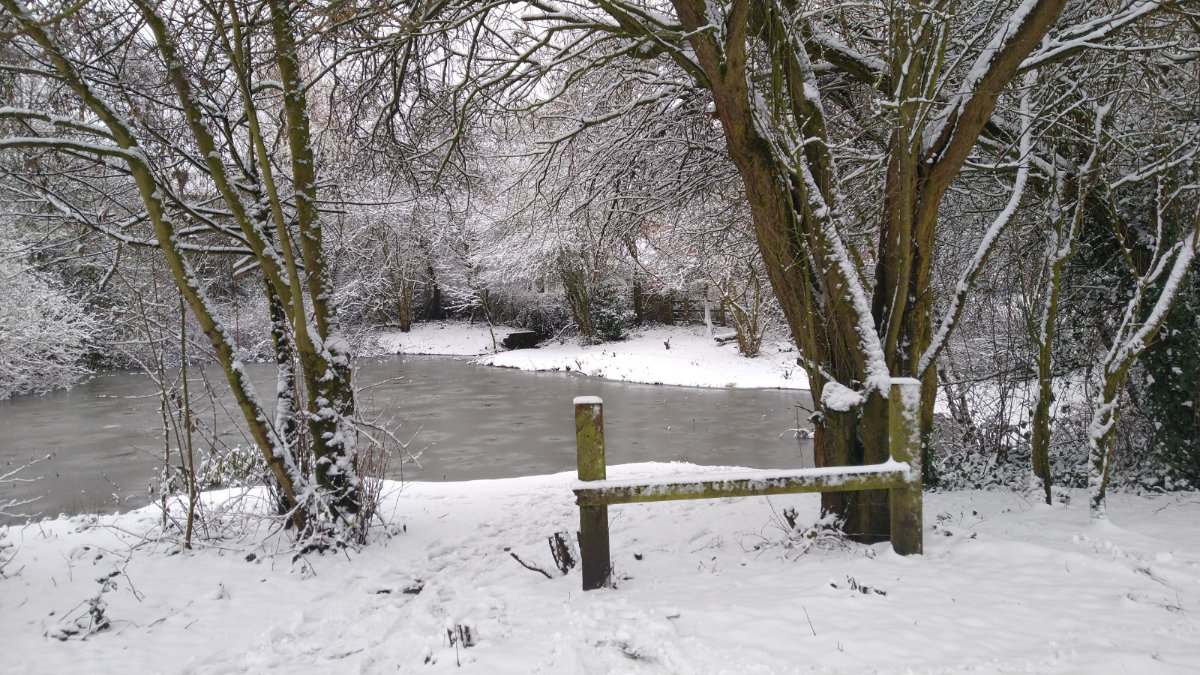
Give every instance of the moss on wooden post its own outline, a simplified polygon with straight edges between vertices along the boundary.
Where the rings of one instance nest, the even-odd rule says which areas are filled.
[[[919,554],[923,552],[921,456],[920,419],[920,381],[913,378],[892,378],[889,400],[889,447],[892,460],[908,464],[908,480],[905,485],[889,489],[889,506],[891,522],[891,540],[894,550],[901,555]]]
[[[580,533],[579,540],[583,582],[582,586],[584,591],[611,586],[611,571],[607,505],[580,505]],[[606,466],[603,425],[603,401],[597,397],[578,397],[574,399],[577,446],[577,468],[579,481],[606,480]]]
[[[762,496],[811,492],[854,491],[869,489],[889,489],[905,485],[908,480],[909,470],[897,464],[883,464],[830,469],[809,469],[763,473],[743,478],[699,475],[674,477],[672,481],[630,479],[598,482],[595,487],[578,487],[574,490],[579,505],[606,505],[699,499]]]

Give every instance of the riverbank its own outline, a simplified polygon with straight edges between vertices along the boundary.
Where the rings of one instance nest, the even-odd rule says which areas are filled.
[[[595,377],[638,383],[706,387],[808,389],[807,377],[796,362],[798,354],[793,346],[785,340],[765,340],[761,355],[752,359],[742,358],[733,342],[721,344],[706,336],[704,326],[656,326],[632,331],[626,340],[595,345],[582,345],[577,338],[545,341],[538,348],[507,351],[493,349],[491,332],[486,324],[454,322],[415,323],[411,332],[385,331],[377,338],[378,354],[421,354],[475,356],[479,364],[533,371],[572,371]],[[514,329],[497,326],[494,330],[496,346]]]
[[[1006,491],[926,494],[926,555],[901,559],[885,544],[865,546],[785,534],[784,509],[796,508],[801,529],[813,524],[819,506],[815,494],[611,507],[613,559],[619,588],[582,593],[577,569],[566,576],[555,574],[545,537],[578,526],[568,473],[505,480],[388,485],[385,509],[393,531],[357,553],[295,556],[285,538],[252,531],[187,551],[160,530],[161,514],[153,507],[118,516],[64,518],[0,531],[0,629],[5,645],[0,671],[16,673],[92,672],[273,673],[381,672],[424,673],[825,673],[1096,672],[1185,673],[1200,659],[1200,501],[1194,493],[1152,496],[1112,495],[1109,524],[1089,524],[1085,496],[1048,508]],[[640,464],[610,468],[610,476],[657,475],[697,469],[685,464]],[[106,619],[110,627],[82,639],[92,615]],[[546,570],[552,578],[524,568],[513,556]]]

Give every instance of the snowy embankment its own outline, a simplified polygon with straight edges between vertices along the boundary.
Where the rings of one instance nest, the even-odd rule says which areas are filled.
[[[372,350],[369,346],[362,350],[364,355],[393,354],[467,356],[477,356],[495,351],[506,336],[516,329],[500,326],[490,329],[486,323],[444,322],[423,322],[413,324],[409,333],[392,330],[381,331],[376,339],[376,350]],[[495,343],[493,348],[493,335]]]
[[[539,348],[494,352],[487,324],[430,323],[415,325],[410,333],[389,332],[381,335],[377,342],[382,353],[477,356],[480,364],[534,371],[570,371],[627,382],[709,387],[808,389],[807,377],[796,362],[798,352],[785,342],[765,341],[760,356],[753,359],[743,358],[732,341],[722,345],[705,336],[703,326],[661,326],[636,330],[626,340],[589,346],[579,344],[577,339],[544,342]],[[498,327],[495,331],[497,345],[514,329]]]
[[[159,531],[160,515],[153,507],[120,516],[62,519],[0,531],[2,538],[0,597],[3,672],[366,673],[617,673],[964,672],[1191,673],[1200,657],[1200,499],[1194,493],[1147,497],[1113,495],[1109,510],[1114,524],[1088,524],[1086,498],[1048,508],[1003,491],[927,494],[925,556],[900,558],[885,544],[865,546],[785,536],[784,510],[795,507],[802,528],[818,516],[816,495],[611,506],[613,560],[619,588],[581,593],[578,569],[562,577],[555,571],[545,538],[578,525],[566,474],[464,483],[415,483],[390,490],[385,509],[396,531],[357,552],[294,557],[281,538],[247,538],[185,551]],[[646,464],[611,468],[613,478],[697,471],[692,465]],[[86,638],[66,634],[89,624],[89,599],[98,597],[109,628]],[[524,568],[512,555],[552,573],[553,579]],[[469,633],[472,647],[449,640]]]

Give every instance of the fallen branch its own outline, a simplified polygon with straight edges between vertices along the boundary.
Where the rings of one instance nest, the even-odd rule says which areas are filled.
[[[540,573],[548,579],[553,579],[552,575],[543,569],[525,562],[514,552],[510,552],[510,554],[514,560],[527,569]]]

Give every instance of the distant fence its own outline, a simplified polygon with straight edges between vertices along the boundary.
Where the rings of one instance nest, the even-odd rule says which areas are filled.
[[[670,299],[670,312],[672,323],[678,325],[701,324],[706,323],[705,312],[705,303],[703,299],[697,300],[692,298]],[[725,306],[723,302],[711,302],[709,308],[709,317],[714,325],[726,326],[726,319]]]
[[[705,298],[692,295],[672,296],[649,295],[644,296],[642,307],[642,319],[672,325],[705,324]],[[726,308],[724,303],[718,300],[708,300],[709,317],[714,325],[727,326]]]
[[[580,511],[579,543],[584,591],[611,586],[611,566],[608,519],[608,505],[644,502],[758,496],[794,493],[889,489],[891,543],[897,553],[905,555],[922,553],[922,512],[921,455],[919,425],[920,381],[910,378],[892,378],[889,400],[889,462],[874,465],[775,471],[755,471],[642,479],[607,480],[603,423],[603,403],[599,397],[578,397],[574,399],[576,430],[578,480],[573,488]]]

